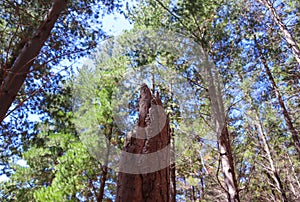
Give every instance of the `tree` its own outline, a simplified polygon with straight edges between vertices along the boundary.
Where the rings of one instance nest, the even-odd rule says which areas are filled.
[[[262,4],[269,10],[270,14],[277,25],[277,27],[278,25],[282,34],[283,34],[284,38],[289,45],[291,46],[292,52],[298,64],[299,67],[300,63],[300,48],[299,50],[300,45],[294,38],[292,35],[292,34],[287,28],[280,16],[278,14],[276,10],[270,0],[260,0],[262,1],[258,1]]]
[[[162,104],[159,95],[153,96],[150,90],[146,84],[143,84],[140,89],[139,114],[138,127],[136,131],[126,137],[123,150],[125,153],[121,156],[120,163],[120,171],[118,177],[118,185],[116,199],[117,202],[128,201],[170,201],[170,170],[169,166],[170,160],[170,152],[167,148],[170,140],[170,129],[166,117],[161,110]]]
[[[8,37],[4,35],[2,42],[4,44],[1,57],[0,86],[0,101],[1,105],[0,114],[0,123],[4,119],[9,108],[15,99],[24,82],[32,72],[42,71],[34,68],[35,64],[47,63],[47,61],[40,60],[39,54],[42,48],[48,48],[54,52],[59,53],[54,55],[59,55],[63,50],[59,50],[65,45],[58,34],[67,29],[71,22],[74,22],[71,17],[73,14],[77,15],[83,12],[79,10],[88,5],[98,1],[85,1],[84,3],[74,2],[69,2],[66,0],[56,0],[47,13],[44,19],[42,19],[39,13],[34,10],[32,14],[26,13],[26,4],[22,2],[21,3],[5,1],[2,3],[2,7],[10,12],[8,13],[1,13],[4,17],[1,23],[3,31],[6,35],[10,32],[14,33],[13,38],[9,39],[10,43],[8,45],[5,40]],[[69,31],[69,37],[80,35],[83,37],[92,37],[92,43],[86,41],[82,48],[94,46],[95,32],[87,32],[84,34],[85,31],[81,30],[82,26],[75,27],[73,25]],[[110,9],[114,6],[114,1],[101,1]],[[14,17],[14,11],[18,14],[18,24],[12,24],[11,21]],[[52,1],[48,1],[41,3],[43,8],[48,8]],[[36,9],[36,6],[40,5],[32,2],[29,6],[34,7],[31,9]],[[69,55],[72,51],[65,50],[64,56]],[[24,20],[25,15],[27,17],[31,17],[31,21],[25,22],[29,19]],[[40,21],[38,26],[34,18],[37,17]],[[76,47],[74,52],[79,52],[80,49]],[[25,36],[20,32],[25,29]],[[6,30],[6,26],[10,27],[8,32]],[[90,8],[87,12],[93,13]],[[7,8],[8,5],[14,9]],[[67,7],[71,9],[66,12]],[[46,41],[52,36],[50,41]],[[70,14],[69,18],[66,14]],[[79,25],[78,21],[74,21]],[[56,60],[59,58],[51,58]],[[74,13],[71,12],[74,8]]]
[[[2,105],[0,112],[0,123],[4,119],[5,115],[11,104],[17,95],[17,93],[23,84],[32,64],[40,51],[45,42],[48,38],[52,29],[60,14],[67,6],[67,1],[56,0],[49,11],[44,20],[41,24],[37,31],[31,39],[27,41],[23,49],[19,54],[11,67],[3,67],[2,71],[5,72],[1,81],[0,96],[0,101]]]
[[[40,132],[31,140],[29,149],[22,153],[22,158],[25,162],[25,165],[19,165],[16,163],[12,163],[12,167],[14,172],[6,183],[1,185],[2,189],[1,196],[2,200],[34,201],[57,200],[63,200],[69,197],[76,200],[75,194],[78,192],[84,197],[94,197],[93,190],[82,190],[82,186],[90,187],[92,179],[95,179],[95,175],[98,175],[99,171],[94,160],[89,154],[87,150],[82,144],[76,134],[74,124],[69,121],[73,119],[71,89],[69,86],[63,86],[61,89],[57,89],[58,93],[50,95],[48,99],[53,101],[51,105],[46,105],[44,110],[47,112],[46,120],[36,128]],[[65,190],[60,188],[65,186]],[[88,171],[92,168],[93,172]]]
[[[1,106],[0,113],[1,127],[0,125],[1,134],[0,139],[6,141],[1,141],[1,160],[0,164],[4,166],[1,173],[9,174],[11,170],[8,162],[12,159],[14,155],[19,155],[27,149],[28,141],[35,135],[36,131],[33,121],[27,118],[32,114],[40,116],[44,113],[40,103],[47,98],[46,94],[51,91],[55,91],[60,80],[64,80],[62,76],[70,72],[70,64],[66,61],[75,59],[85,55],[95,46],[97,42],[106,37],[101,28],[101,17],[120,5],[110,0],[99,1],[95,0],[77,1],[11,1],[5,0],[0,3],[0,14],[1,18],[0,23],[0,42],[1,46],[0,51],[0,100]],[[5,121],[1,121],[6,117]]]
[[[293,139],[289,137],[289,130],[287,122],[282,112],[282,105],[296,107],[298,102],[293,100],[289,101],[289,97],[293,97],[297,100],[297,96],[293,93],[298,87],[292,82],[292,78],[288,76],[289,72],[293,72],[295,65],[291,57],[291,51],[286,45],[285,40],[282,40],[279,29],[273,21],[270,15],[266,15],[264,7],[254,1],[248,1],[247,7],[247,11],[242,15],[241,24],[236,28],[245,38],[244,42],[240,42],[240,46],[243,50],[241,56],[242,60],[234,62],[238,69],[234,69],[234,74],[236,79],[232,83],[235,89],[242,89],[241,95],[235,91],[235,96],[239,98],[241,103],[235,106],[235,111],[232,117],[235,130],[242,136],[236,139],[237,142],[236,147],[240,152],[246,150],[243,156],[236,155],[236,158],[241,158],[241,160],[237,160],[239,169],[238,174],[243,179],[247,179],[245,183],[241,183],[241,200],[289,200],[296,200],[293,189],[295,185],[284,186],[289,183],[288,177],[284,173],[292,173],[292,170],[288,171],[282,166],[289,164],[288,158],[283,158],[285,152],[292,154],[295,163],[297,164],[297,150],[292,145]],[[261,138],[259,127],[250,126],[254,121],[247,112],[247,110],[252,111],[255,109],[256,120],[263,124],[265,138],[270,148],[270,152],[275,169],[271,169],[270,157],[266,153],[266,148],[262,145],[266,145]],[[279,11],[282,13],[289,13],[284,20],[288,20],[294,13],[289,11],[291,8],[284,7]],[[294,113],[292,109],[287,112],[290,116]],[[293,29],[293,23],[290,23],[288,28]],[[252,101],[245,99],[250,95]],[[278,92],[281,97],[281,102],[278,98]],[[277,93],[274,87],[274,83],[277,87]],[[250,119],[245,125],[245,119]],[[240,82],[240,87],[235,86]],[[278,169],[281,171],[274,174]],[[296,119],[293,123],[297,125]],[[273,180],[275,175],[277,179]]]
[[[100,146],[103,148],[102,142],[95,144],[99,140],[99,136],[105,134],[104,144],[120,144],[121,132],[112,121],[112,92],[116,85],[115,81],[122,75],[122,66],[117,66],[124,61],[113,59],[107,53],[111,50],[106,50],[92,56],[97,68],[91,69],[88,65],[84,66],[77,76],[59,85],[55,92],[48,92],[48,94],[43,102],[43,111],[48,114],[42,118],[44,122],[39,124],[40,126],[35,128],[40,132],[30,142],[31,144],[28,151],[23,152],[21,157],[28,163],[25,167],[14,163],[12,167],[15,171],[7,182],[3,184],[2,199],[26,201],[32,200],[39,201],[56,201],[71,200],[78,201],[83,200],[102,201],[110,198],[115,195],[116,172],[108,167],[111,158],[108,158],[109,150],[101,150],[92,146]],[[90,103],[101,99],[101,103]],[[101,151],[105,152],[103,160]],[[85,134],[80,130],[85,129]],[[102,130],[95,131],[94,128]],[[115,71],[113,71],[113,66],[115,66]]]
[[[150,4],[151,8],[145,7],[144,13],[137,17],[138,22],[140,22],[140,18],[144,18],[144,26],[154,27],[147,21],[149,16],[148,12],[157,13],[157,7],[164,10],[164,16],[166,19],[162,26],[169,28],[173,26],[173,30],[181,34],[191,36],[191,42],[199,46],[196,48],[191,45],[190,49],[194,50],[194,56],[199,57],[198,61],[204,69],[199,71],[200,67],[193,68],[189,68],[189,64],[193,64],[188,59],[182,59],[189,62],[181,66],[183,72],[188,75],[196,75],[195,78],[204,72],[204,76],[200,79],[204,84],[209,96],[212,112],[212,117],[215,118],[216,135],[218,136],[218,146],[222,163],[222,168],[225,178],[225,182],[228,201],[239,201],[238,190],[238,186],[236,178],[231,145],[228,129],[226,125],[226,121],[225,110],[223,104],[222,96],[218,82],[214,77],[218,70],[217,71],[213,69],[214,65],[213,63],[217,64],[217,60],[210,61],[210,58],[214,58],[213,49],[213,44],[222,39],[218,32],[221,32],[224,24],[220,23],[217,27],[214,27],[213,20],[209,20],[211,16],[218,15],[218,11],[214,11],[223,4],[216,2],[203,2],[179,1],[176,6],[167,1],[145,1],[144,4]],[[205,18],[204,16],[208,17],[202,22],[197,19]],[[188,79],[193,80],[193,76]],[[158,23],[154,26],[160,26]],[[211,31],[211,35],[207,34]],[[222,117],[219,119],[216,117]]]
[[[79,132],[80,140],[87,149],[92,157],[98,162],[100,181],[99,193],[97,194],[96,201],[102,201],[107,197],[105,193],[107,192],[107,181],[116,180],[111,178],[116,172],[113,165],[115,151],[118,150],[121,144],[124,131],[121,130],[116,123],[113,111],[116,101],[113,95],[117,88],[117,83],[123,75],[124,61],[122,57],[113,58],[110,53],[114,47],[110,44],[111,40],[101,46],[102,51],[99,52],[92,57],[96,67],[92,67],[87,65],[80,70],[79,75],[74,82],[75,125],[76,125]]]
[[[300,158],[300,144],[299,137],[298,133],[295,128],[290,115],[284,102],[282,98],[282,96],[278,88],[272,73],[267,63],[267,61],[265,57],[262,53],[262,50],[260,46],[256,37],[255,35],[254,38],[254,39],[256,47],[257,47],[260,58],[262,60],[263,66],[265,69],[273,89],[277,98],[282,111],[282,113],[287,124],[289,130],[292,135],[293,143],[294,141],[295,148],[298,154],[299,160]]]
[[[121,37],[108,39],[99,52],[92,56],[91,64],[83,67],[73,81],[75,85],[73,108],[64,108],[68,105],[69,90],[57,94],[63,81],[60,77],[46,77],[54,88],[44,87],[47,91],[37,92],[31,101],[23,94],[33,89],[28,80],[14,104],[23,103],[22,107],[45,106],[37,109],[48,115],[41,118],[44,123],[34,128],[35,134],[31,135],[22,129],[33,125],[15,128],[3,122],[1,145],[3,143],[1,158],[2,162],[16,161],[16,154],[27,160],[30,169],[13,163],[2,165],[12,165],[16,173],[10,171],[12,181],[1,188],[3,196],[20,198],[23,194],[27,200],[104,200],[119,197],[117,200],[129,201],[135,197],[142,199],[151,195],[157,195],[153,182],[159,179],[153,177],[162,170],[157,168],[153,173],[148,173],[157,163],[147,164],[142,154],[149,152],[158,137],[150,137],[156,121],[155,117],[157,96],[153,96],[154,92],[160,92],[159,98],[168,117],[171,142],[168,147],[160,145],[152,154],[155,159],[159,151],[166,150],[170,152],[170,167],[165,170],[170,179],[169,187],[164,196],[169,197],[169,201],[298,201],[300,193],[298,142],[299,128],[299,75],[292,47],[284,35],[280,23],[285,24],[285,28],[297,43],[299,32],[298,4],[294,2],[275,2],[270,6],[269,1],[191,1],[147,0],[134,5],[127,15],[134,24],[133,30],[124,32]],[[45,61],[44,54],[49,53],[52,59],[64,50],[77,51],[64,45],[58,52],[43,50],[37,61]],[[21,119],[26,119],[26,113],[19,108],[17,117],[10,116],[9,122],[17,126]],[[49,43],[58,37],[61,41],[62,32],[54,26],[53,32],[58,34],[50,35]],[[49,75],[57,61],[44,67],[45,72],[40,75]],[[145,94],[136,89],[144,82],[151,88],[143,87]],[[118,171],[116,164],[119,159],[118,150],[121,154],[121,167]],[[71,22],[68,17],[58,21],[57,25],[67,19],[67,23]],[[5,34],[1,39],[10,39],[11,34]],[[36,72],[27,78],[35,78],[40,74]],[[6,32],[15,33],[8,25]],[[144,125],[137,130],[131,130],[138,125]],[[146,135],[146,139],[138,139],[139,135]],[[145,111],[150,113],[137,114],[139,107],[141,112]],[[145,97],[142,101],[139,106],[139,96]],[[115,174],[120,171],[119,183]],[[7,166],[3,170],[9,170]]]

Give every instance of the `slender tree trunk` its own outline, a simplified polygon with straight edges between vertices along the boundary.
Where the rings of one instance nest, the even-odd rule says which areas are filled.
[[[273,19],[278,26],[279,26],[280,30],[284,36],[284,38],[291,47],[292,49],[293,54],[295,58],[298,63],[299,68],[300,66],[300,44],[296,42],[294,38],[285,25],[273,6],[270,0],[260,0],[260,1],[269,11]]]
[[[285,191],[283,187],[282,180],[281,182],[280,176],[276,168],[274,163],[269,145],[267,141],[266,136],[264,132],[262,124],[258,117],[256,117],[258,123],[256,124],[258,127],[258,132],[261,139],[263,143],[264,147],[264,151],[266,152],[270,167],[270,169],[267,169],[267,172],[270,172],[271,176],[271,180],[275,183],[277,187],[276,187],[281,196],[283,202],[287,202],[288,201],[287,198]]]
[[[289,130],[292,135],[292,137],[296,151],[298,155],[298,156],[300,160],[300,146],[299,135],[295,128],[291,118],[283,100],[280,92],[274,79],[270,69],[267,63],[267,61],[265,57],[262,52],[260,45],[259,45],[255,35],[254,36],[255,44],[259,53],[263,66],[265,69],[268,76],[269,80],[271,83],[276,96],[280,106],[285,120]]]
[[[215,131],[218,137],[218,147],[220,155],[222,167],[222,171],[224,175],[224,182],[226,186],[226,189],[228,202],[240,202],[238,187],[236,178],[235,173],[233,158],[229,132],[227,126],[221,90],[219,77],[217,72],[213,63],[209,62],[207,54],[204,62],[205,71],[205,75],[208,83],[208,91],[211,104],[213,118],[215,127]],[[206,53],[203,51],[204,55]]]
[[[100,182],[100,187],[99,194],[97,196],[97,202],[102,202],[104,197],[104,192],[107,178],[108,174],[108,164],[110,152],[111,152],[110,147],[110,143],[113,133],[113,125],[112,122],[109,126],[109,128],[106,141],[107,147],[107,151],[106,151],[104,164],[101,166],[102,172]]]
[[[290,166],[292,170],[293,174],[293,177],[295,182],[298,186],[298,190],[300,191],[300,181],[298,176],[297,173],[294,163],[293,164],[291,157],[290,159],[290,154],[287,153],[287,157],[289,160]]]
[[[97,202],[102,202],[104,197],[104,194],[105,186],[107,178],[108,170],[107,166],[103,165],[105,166],[102,166],[102,171],[100,183],[100,187],[99,194],[97,196]]]
[[[170,151],[168,146],[170,142],[170,130],[168,120],[164,118],[165,114],[159,114],[159,109],[162,109],[162,103],[159,97],[159,95],[153,96],[146,84],[143,84],[141,88],[139,107],[139,114],[138,129],[127,137],[121,158],[117,189],[116,202],[170,202]],[[159,127],[160,131],[155,132]]]
[[[45,17],[43,22],[42,22],[32,38],[27,42],[11,67],[6,69],[7,70],[7,74],[0,85],[0,124],[3,120],[8,110],[25,80],[29,71],[31,66],[35,60],[44,44],[45,41],[47,40],[54,25],[62,11],[65,10],[68,0],[55,0],[51,8],[48,13]]]
[[[171,200],[169,201],[174,202],[176,202],[176,171],[175,154],[175,139],[174,128],[170,128],[170,137],[171,143],[170,141],[171,147],[171,163],[172,161],[170,168],[170,172],[171,188],[170,186]],[[173,102],[173,85],[171,80],[170,87],[170,97]],[[171,116],[174,116],[174,109],[172,105],[171,106],[172,113]]]
[[[171,137],[171,156],[172,162],[170,168],[170,173],[171,187],[171,191],[170,189],[171,195],[171,200],[169,201],[174,202],[176,202],[176,172],[175,155],[175,138],[173,136],[173,129],[171,129],[172,132],[170,133],[172,134]]]

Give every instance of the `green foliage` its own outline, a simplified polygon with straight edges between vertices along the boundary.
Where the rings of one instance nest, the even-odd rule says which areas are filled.
[[[212,59],[221,75],[221,82],[224,86],[223,92],[227,109],[228,123],[232,132],[231,141],[233,145],[233,153],[240,187],[246,191],[241,195],[241,199],[248,201],[265,200],[271,197],[280,198],[279,193],[272,186],[269,171],[265,172],[266,156],[261,140],[257,139],[258,128],[251,124],[253,114],[258,115],[266,130],[267,141],[272,149],[273,159],[276,163],[276,167],[290,173],[294,173],[289,169],[283,168],[282,165],[292,163],[283,157],[285,153],[295,154],[291,146],[291,142],[277,99],[262,67],[261,59],[257,51],[257,46],[263,49],[263,53],[272,72],[280,91],[284,96],[286,104],[291,105],[291,109],[299,108],[298,96],[294,92],[299,89],[299,85],[291,78],[291,74],[296,75],[294,61],[289,55],[292,51],[286,48],[286,44],[279,35],[280,31],[273,21],[271,16],[255,1],[229,1],[225,2],[203,1],[175,1],[150,1],[144,1],[129,15],[135,23],[135,30],[170,30],[191,38],[205,49]],[[174,132],[178,136],[175,142],[182,153],[181,164],[177,164],[177,177],[179,186],[186,188],[179,191],[179,195],[192,199],[190,188],[184,184],[186,178],[193,184],[193,176],[188,173],[196,165],[194,153],[199,150],[196,143],[188,142],[190,148],[180,142],[180,138],[184,138],[182,131],[197,132],[200,138],[210,136],[210,126],[205,126],[210,118],[210,111],[205,91],[205,76],[197,74],[197,68],[190,68],[198,63],[191,63],[188,54],[185,55],[186,63],[181,65],[175,44],[172,52],[166,54],[166,47],[162,48],[158,53],[157,48],[149,49],[145,46],[138,46],[138,51],[144,54],[142,58],[153,57],[162,64],[167,64],[168,69],[175,68],[186,77],[187,77],[197,91],[202,113],[194,113],[198,120],[189,120],[180,114],[183,121],[177,127],[181,133]],[[212,180],[208,180],[209,172],[204,175],[205,192],[200,200],[217,200],[224,201],[221,195],[219,199],[212,197],[222,189],[215,176],[220,178],[219,174],[211,176]],[[298,10],[297,6],[290,4],[280,4],[273,6],[283,7],[277,10],[287,22],[291,22],[295,12]],[[210,159],[215,172],[219,172],[218,156]],[[291,180],[292,184],[299,181],[290,179],[282,173],[279,177],[285,182]],[[297,33],[295,20],[289,28]],[[290,189],[288,197],[296,197]],[[298,125],[298,115],[295,119],[295,125]],[[259,184],[260,179],[264,179],[264,183]],[[147,40],[146,36],[142,36],[143,41]],[[289,115],[294,116],[294,109]],[[259,44],[253,45],[256,39]],[[282,145],[290,145],[286,148]],[[284,187],[285,191],[290,188]],[[187,51],[188,47],[182,51]],[[201,65],[200,57],[198,61]],[[200,174],[198,179],[202,179]],[[196,112],[193,108],[191,111]]]
[[[177,198],[181,201],[225,201],[224,180],[221,169],[220,158],[211,110],[211,102],[208,92],[207,75],[200,70],[205,67],[201,47],[215,65],[218,73],[226,112],[226,123],[230,132],[229,140],[232,146],[233,159],[239,187],[241,201],[253,201],[282,200],[282,192],[286,193],[288,201],[296,201],[299,194],[299,164],[288,128],[276,95],[263,67],[263,57],[269,67],[297,131],[299,127],[299,76],[290,50],[270,15],[262,5],[255,1],[191,1],[145,0],[137,4],[127,14],[130,20],[134,22],[134,29],[126,32],[120,37],[107,40],[91,58],[87,65],[83,66],[67,85],[58,85],[56,91],[48,91],[41,101],[44,105],[43,111],[49,115],[37,129],[38,135],[34,137],[27,151],[18,151],[27,162],[26,166],[13,164],[15,172],[7,183],[2,183],[2,200],[39,201],[69,201],[94,200],[96,196],[102,174],[103,160],[109,159],[108,144],[121,148],[124,142],[124,135],[130,130],[135,120],[128,121],[128,117],[136,117],[138,95],[131,84],[138,85],[145,80],[149,83],[154,82],[154,90],[159,90],[170,119],[176,153],[176,168]],[[54,53],[45,49],[48,54],[58,54],[60,49],[66,48],[74,37],[82,37],[85,33],[84,22],[80,16],[77,20],[64,15],[60,22],[72,31],[66,32],[57,26],[48,45],[59,50]],[[275,3],[277,10],[298,41],[299,7],[297,3],[286,2],[282,5]],[[0,29],[4,34],[2,38],[4,51],[10,34],[19,33],[15,43],[22,38],[16,26],[7,26],[18,17],[9,15],[9,20],[0,17]],[[108,178],[105,189],[107,199],[115,194],[116,174],[109,169]],[[42,11],[29,8],[22,20],[34,28],[36,22],[28,22],[27,14],[39,18]],[[71,8],[79,11],[83,5],[76,1],[70,3]],[[87,35],[91,41],[82,40],[82,44],[90,46],[97,36]],[[274,171],[282,183],[282,191],[274,181]],[[83,15],[92,15],[92,10],[81,11]],[[124,90],[120,87],[127,83],[130,87]],[[43,8],[50,5],[48,1],[44,1]],[[265,142],[261,136],[261,129],[265,137]],[[7,8],[11,12],[17,7]],[[103,133],[105,138],[98,139]],[[120,112],[115,109],[121,106]],[[275,170],[270,169],[273,163]],[[24,33],[31,30],[24,29]],[[91,33],[98,34],[91,29]],[[270,154],[266,149],[268,145]],[[111,165],[110,161],[105,165]]]
[[[46,187],[42,187],[34,193],[35,199],[37,201],[65,201],[69,200],[74,201],[79,201],[78,196],[85,196],[89,190],[85,188],[89,186],[88,182],[91,175],[96,173],[92,173],[91,174],[92,170],[96,171],[95,164],[91,158],[87,150],[83,147],[82,143],[78,141],[71,143],[69,142],[73,140],[68,140],[68,150],[64,154],[64,155],[57,159],[57,165],[54,167],[55,177],[52,181],[50,186]]]
[[[52,134],[45,137],[45,145],[42,147],[33,147],[25,153],[23,157],[27,164],[26,166],[15,165],[16,172],[12,176],[9,181],[4,184],[4,193],[6,200],[31,201],[68,201],[66,200],[79,201],[80,196],[84,198],[92,195],[92,190],[87,189],[90,185],[90,180],[92,179],[100,173],[100,169],[97,167],[97,163],[90,155],[79,139],[69,134]]]
[[[1,132],[1,147],[0,164],[5,165],[6,169],[1,169],[1,174],[10,175],[9,163],[15,155],[21,156],[22,151],[26,151],[30,141],[36,134],[35,124],[27,118],[32,114],[43,116],[49,112],[42,107],[48,104],[51,105],[50,100],[56,102],[58,101],[48,97],[55,94],[65,76],[71,72],[71,65],[65,65],[68,60],[73,60],[85,55],[95,47],[106,35],[102,29],[102,22],[103,16],[119,8],[120,5],[118,1],[108,0],[86,0],[84,1],[68,1],[68,5],[66,10],[62,12],[51,32],[49,39],[46,41],[39,55],[35,59],[33,64],[30,68],[27,78],[24,84],[12,105],[12,111],[8,119],[2,122],[0,128]],[[0,85],[7,76],[11,68],[22,49],[25,44],[33,37],[54,2],[48,0],[36,1],[15,1],[5,0],[0,2]],[[69,130],[73,130],[68,118],[61,121],[62,127],[68,126]],[[68,112],[57,111],[59,117]],[[59,63],[60,70],[56,69]]]

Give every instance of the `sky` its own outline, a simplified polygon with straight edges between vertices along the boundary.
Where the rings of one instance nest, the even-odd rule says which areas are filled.
[[[127,21],[123,15],[119,14],[112,14],[104,17],[103,22],[103,27],[104,31],[108,33],[109,34],[116,36],[120,35],[124,30],[128,30],[132,28],[133,26]]]
[[[107,34],[111,35],[116,36],[120,35],[124,30],[128,30],[132,28],[133,26],[125,19],[124,15],[122,15],[118,13],[112,13],[114,14],[106,15],[103,19],[103,30],[108,33]],[[0,183],[9,179],[6,175],[0,175]],[[17,161],[18,164],[22,166],[26,166],[26,161],[25,161],[22,159],[21,159]],[[39,118],[38,116],[32,115],[31,119],[36,120],[40,119]],[[76,64],[81,64],[84,62],[84,58],[82,62],[81,60],[79,63]]]

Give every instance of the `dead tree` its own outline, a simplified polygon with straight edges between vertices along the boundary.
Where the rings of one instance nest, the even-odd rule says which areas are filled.
[[[165,114],[162,106],[162,102],[158,94],[154,96],[146,84],[143,84],[140,89],[139,114],[138,126],[137,130],[128,135],[126,139],[121,157],[120,166],[120,171],[118,177],[118,181],[116,202],[170,202],[170,131],[169,122]]]

